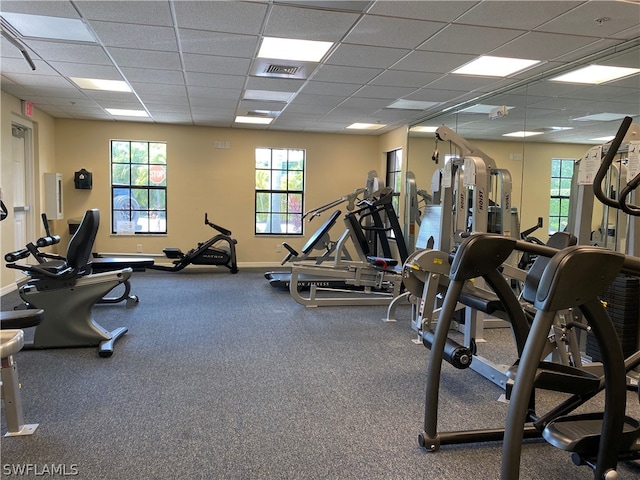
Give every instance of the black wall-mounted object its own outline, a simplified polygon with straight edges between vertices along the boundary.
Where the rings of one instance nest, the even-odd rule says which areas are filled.
[[[84,168],[79,171],[75,173],[74,177],[75,189],[92,189],[92,173],[84,169]]]

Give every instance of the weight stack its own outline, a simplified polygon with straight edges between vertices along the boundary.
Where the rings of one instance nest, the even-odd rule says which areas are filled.
[[[619,275],[607,290],[600,297],[602,301],[606,303],[606,309],[613,323],[619,338],[625,359],[638,349],[638,326],[640,319],[640,278]],[[585,353],[595,361],[601,361],[602,359],[594,334],[590,331],[587,337]]]

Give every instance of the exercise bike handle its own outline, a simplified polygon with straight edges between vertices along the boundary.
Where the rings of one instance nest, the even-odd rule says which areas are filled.
[[[4,258],[6,262],[12,263],[17,261],[28,257],[31,253],[28,248],[24,248],[19,250],[5,254]]]
[[[623,120],[614,139],[611,142],[610,147],[602,161],[593,181],[593,188],[595,196],[604,204],[614,208],[621,209],[620,202],[610,198],[602,191],[602,183],[624,138],[632,122],[632,118],[628,116],[623,119]]]
[[[60,236],[58,235],[54,235],[52,236],[48,236],[39,238],[36,242],[37,247],[45,247],[60,243]]]

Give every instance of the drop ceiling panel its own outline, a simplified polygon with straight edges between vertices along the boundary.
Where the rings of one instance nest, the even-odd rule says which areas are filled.
[[[27,2],[24,0],[2,0],[1,6],[1,10],[7,12],[59,17],[70,18],[78,18],[78,14],[70,2],[62,1],[48,1],[44,0]]]
[[[420,72],[415,72],[396,70],[387,70],[382,73],[371,80],[368,84],[375,85],[380,85],[419,88],[429,84],[442,76],[440,74]]]
[[[251,60],[247,58],[240,58],[221,56],[192,54],[186,53],[183,56],[185,70],[188,72],[196,72],[217,74],[240,75],[247,75],[251,64]]]
[[[91,24],[98,37],[103,44],[109,47],[122,47],[131,49],[150,50],[155,50],[177,52],[178,48],[175,31],[172,27],[164,27],[121,23],[103,22],[96,21]]]
[[[391,67],[394,69],[409,71],[440,73],[447,73],[467,63],[476,58],[476,56],[472,55],[453,54],[437,52],[418,51],[415,50]]]
[[[517,1],[487,1],[479,2],[467,12],[456,19],[456,23],[483,26],[498,26],[502,28],[512,28],[524,30],[531,30],[569,11],[584,2],[574,1],[534,1],[521,0]]]
[[[35,55],[46,61],[54,61],[82,63],[105,65],[111,65],[112,62],[99,45],[87,45],[66,43],[50,42],[35,40],[24,40],[24,42]]]
[[[410,50],[381,47],[377,47],[361,45],[341,44],[328,59],[326,63],[332,65],[352,66],[359,67],[388,68],[393,65],[410,52]]]
[[[176,52],[161,52],[145,50],[141,50],[130,48],[111,48],[109,51],[115,60],[117,65],[121,67],[134,67],[142,69],[148,68],[152,68],[160,70],[182,70],[182,65],[180,61],[180,55]]]
[[[335,42],[340,40],[358,18],[357,14],[319,10],[314,10],[306,8],[298,8],[279,5],[274,5],[264,29],[264,35],[273,37]]]
[[[443,28],[447,24],[426,21],[383,17],[368,15],[358,22],[352,31],[348,34],[344,40],[346,43],[363,45],[370,45],[410,49],[416,48],[428,38]]]
[[[449,0],[431,1],[426,5],[420,2],[411,0],[401,0],[399,1],[388,1],[376,2],[367,13],[387,16],[446,22],[451,22],[478,3],[477,1],[453,1]]]
[[[122,76],[115,66],[107,65],[100,65],[84,64],[64,62],[50,62],[50,66],[57,72],[66,77],[95,78],[110,80],[123,80]],[[4,61],[3,63],[3,70],[4,68]]]
[[[260,31],[267,9],[267,4],[243,2],[195,1],[178,1],[172,3],[175,9],[177,24],[181,29],[185,28],[221,32],[251,34],[255,35]]]
[[[640,19],[638,2],[608,1],[591,1],[584,2],[576,8],[565,14],[551,17],[540,29],[545,31],[577,35],[590,35],[596,37],[606,37],[631,28],[637,28]],[[606,18],[609,20],[598,23],[594,20]]]
[[[497,100],[536,104],[531,114],[541,121],[564,120],[584,114],[585,105],[592,111],[640,111],[640,74],[596,88],[547,82],[547,78],[588,54],[605,64],[636,67],[640,64],[640,6],[633,2],[569,1],[273,1],[198,1],[150,0],[140,1],[2,1],[0,11],[79,18],[96,34],[97,44],[18,38],[27,48],[38,70],[32,71],[16,46],[1,38],[2,89],[22,99],[36,99],[36,106],[63,118],[107,118],[116,122],[121,118],[108,116],[100,106],[146,107],[153,117],[135,121],[203,125],[234,126],[234,115],[259,104],[269,109],[282,108],[280,116],[264,129],[361,133],[344,127],[353,122],[379,122],[389,125],[367,135],[376,135],[428,116],[437,116],[442,109],[491,100],[490,92],[502,92],[533,79],[546,79],[519,92],[503,93]],[[298,79],[255,76],[251,73],[262,36],[271,36],[334,41],[335,45],[323,62],[311,65],[308,77]],[[513,55],[543,60],[536,66],[505,79],[455,76],[449,72],[480,55],[489,54]],[[70,75],[118,80],[121,74],[136,91],[128,96],[82,91],[68,81]],[[553,138],[580,138],[579,130],[596,130],[599,124],[609,131],[611,122],[577,122],[576,130]],[[247,90],[289,94],[286,100],[276,95],[270,102],[242,100]],[[400,99],[434,103],[425,110],[391,109],[386,107]],[[473,131],[481,131],[487,115],[468,115]],[[603,59],[615,49],[624,50],[624,39],[634,38],[634,49]],[[523,118],[524,108],[509,114],[511,120]],[[499,125],[488,124],[485,135],[500,131]],[[602,14],[611,18],[598,26],[593,20]]]
[[[79,7],[85,17],[90,20],[96,20],[128,23],[136,25],[172,26],[170,2],[166,1],[133,1],[129,0],[125,1],[113,0],[109,1],[79,0],[75,2]],[[42,2],[45,3],[67,3],[65,2]]]
[[[256,54],[258,42],[258,37],[254,35],[244,35],[215,32],[187,29],[181,29],[179,33],[182,51],[186,53],[192,53],[210,55],[218,55],[228,57],[252,58]]]
[[[522,30],[481,27],[469,25],[461,25],[451,24],[441,30],[418,47],[418,49],[438,52],[461,53],[476,55],[482,54],[486,52],[490,52],[504,44],[524,34]]]
[[[183,72],[176,70],[161,70],[148,68],[144,68],[123,67],[122,71],[128,80],[133,83],[137,82],[148,83],[167,84],[184,85],[184,76]]]
[[[384,71],[385,70],[371,68],[361,67],[341,66],[324,64],[317,69],[313,76],[313,80],[329,82],[344,83],[350,83],[362,85],[367,83]]]
[[[492,51],[492,55],[510,57],[538,60],[553,60],[557,57],[568,53],[578,49],[586,47],[596,41],[593,37],[556,34],[535,32],[531,32],[523,35],[501,47]]]

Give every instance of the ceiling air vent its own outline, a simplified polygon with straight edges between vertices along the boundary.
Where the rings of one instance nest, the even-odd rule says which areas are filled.
[[[271,64],[267,68],[265,73],[270,74],[291,75],[295,75],[299,68],[298,66],[276,65]]]

